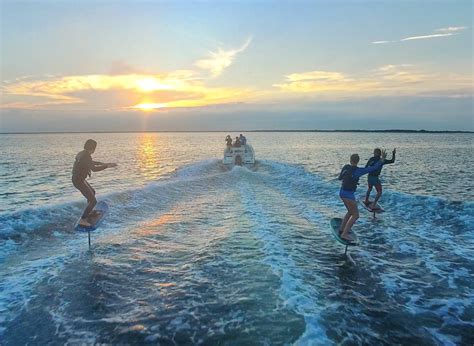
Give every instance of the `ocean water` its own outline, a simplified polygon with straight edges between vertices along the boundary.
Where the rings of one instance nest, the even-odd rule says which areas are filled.
[[[229,168],[221,164],[226,133],[173,133],[0,135],[0,345],[108,343],[117,344],[372,344],[471,345],[474,341],[474,249],[473,134],[246,133],[256,153],[256,166]],[[338,173],[351,154],[358,152],[364,165],[375,147],[397,148],[397,162],[383,168],[384,193],[381,203],[387,211],[374,220],[364,209],[355,228],[361,245],[349,249],[354,264],[344,254],[344,247],[332,238],[329,227],[330,218],[343,215],[345,210],[338,196]],[[72,229],[86,203],[70,182],[73,159],[88,137],[99,141],[94,160],[119,163],[119,167],[92,174],[90,182],[111,208],[101,228],[92,234],[93,251],[88,251],[87,236]],[[359,193],[365,192],[366,177],[360,179]]]

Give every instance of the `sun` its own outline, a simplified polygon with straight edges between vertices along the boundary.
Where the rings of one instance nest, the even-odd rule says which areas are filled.
[[[147,112],[159,109],[166,108],[166,104],[164,103],[141,103],[143,104],[139,104],[133,107],[134,108]]]
[[[144,78],[136,80],[136,85],[139,90],[143,92],[150,92],[158,90],[167,90],[172,88],[168,85],[160,83],[156,78],[150,77],[146,77],[148,78]]]

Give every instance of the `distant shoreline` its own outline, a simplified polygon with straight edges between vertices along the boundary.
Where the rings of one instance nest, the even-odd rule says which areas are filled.
[[[237,132],[242,133],[268,132],[269,133],[279,132],[288,133],[294,132],[299,133],[399,133],[422,134],[473,134],[474,131],[450,130],[406,130],[398,129],[376,130],[322,130],[315,129],[311,130],[202,130],[188,131],[180,130],[172,131],[174,130],[167,131],[163,130],[149,131],[76,131],[78,132],[70,131],[25,132],[0,132],[0,135],[17,134],[69,134],[92,133],[199,133],[218,132],[227,133],[225,132],[233,133]]]

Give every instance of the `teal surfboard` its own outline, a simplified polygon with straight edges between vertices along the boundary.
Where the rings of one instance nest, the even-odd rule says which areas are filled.
[[[100,225],[104,219],[106,214],[108,210],[108,206],[104,201],[100,201],[96,206],[87,219],[87,221],[92,225],[89,227],[83,226],[78,224],[78,223],[80,219],[76,222],[75,229],[77,231],[84,232],[88,232],[95,231]]]
[[[330,222],[332,233],[335,239],[342,244],[348,246],[352,246],[357,245],[358,241],[358,238],[353,229],[350,233],[353,239],[355,239],[351,242],[348,242],[340,237],[339,234],[339,229],[342,222],[342,218],[331,218]]]
[[[369,207],[370,205],[373,201],[369,201],[368,205],[367,203],[366,205],[365,200],[366,199],[362,198],[360,200],[361,205],[367,210],[370,212],[377,213],[382,213],[385,211],[382,206],[378,203],[376,204],[375,209],[373,209]]]

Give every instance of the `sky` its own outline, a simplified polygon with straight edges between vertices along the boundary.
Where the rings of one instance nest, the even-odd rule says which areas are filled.
[[[389,129],[474,130],[473,101],[473,1],[277,1],[58,1],[22,1],[0,0],[0,132],[113,131],[177,131],[291,129]]]

